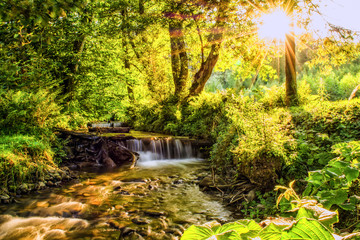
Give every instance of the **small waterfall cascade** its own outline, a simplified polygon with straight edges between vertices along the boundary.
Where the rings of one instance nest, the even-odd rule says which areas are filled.
[[[190,141],[183,141],[179,139],[168,138],[154,139],[131,139],[126,141],[126,147],[131,150],[140,154],[140,160],[146,161],[147,160],[164,160],[179,159],[183,159],[194,158],[195,152]]]

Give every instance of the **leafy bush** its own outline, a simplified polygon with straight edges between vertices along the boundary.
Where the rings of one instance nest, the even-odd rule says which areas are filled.
[[[226,116],[226,107],[232,102],[231,97],[233,93],[231,92],[207,93],[205,92],[196,97],[192,98],[187,106],[183,109],[182,114],[183,120],[181,124],[181,132],[182,134],[214,140],[216,137],[218,128],[226,124],[228,120]]]
[[[305,196],[312,196],[319,200],[328,209],[332,208],[334,205],[348,211],[353,211],[357,209],[359,201],[357,195],[351,195],[355,192],[350,191],[351,187],[358,184],[358,180],[360,167],[360,141],[354,141],[352,142],[335,144],[333,148],[335,153],[339,154],[339,156],[330,161],[323,169],[309,172],[309,176],[305,179],[308,181],[308,185],[303,194]]]
[[[324,240],[343,239],[358,239],[360,234],[356,233],[343,237],[335,234],[333,224],[338,222],[338,213],[335,211],[330,211],[324,208],[314,200],[299,199],[292,188],[292,183],[289,188],[280,187],[287,190],[281,195],[288,200],[295,196],[295,202],[292,211],[297,211],[296,219],[280,217],[267,219],[259,224],[252,220],[240,220],[222,225],[216,221],[207,223],[202,225],[194,225],[188,228],[181,237],[181,240],[187,240],[194,239],[198,240],[215,239],[229,239],[238,240],[254,239],[265,240],[269,239],[273,240],[294,239]]]
[[[66,118],[60,114],[61,107],[55,102],[55,95],[43,90],[41,90],[35,93],[22,91],[9,91],[0,93],[0,127],[3,133],[9,134],[13,133],[30,134],[41,134],[46,133],[55,127],[63,126],[67,125]]]

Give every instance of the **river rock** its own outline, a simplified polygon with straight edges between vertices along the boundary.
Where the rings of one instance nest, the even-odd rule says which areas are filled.
[[[166,231],[164,232],[176,235],[181,236],[182,234],[181,230],[180,230],[176,228],[169,228],[164,230]]]
[[[248,193],[245,197],[248,202],[253,201],[256,197],[256,192],[253,188],[252,190],[248,192]]]
[[[36,187],[38,190],[46,188],[46,186],[44,182],[39,182]]]
[[[115,168],[117,166],[114,162],[110,157],[105,157],[103,160],[104,165],[108,168]]]
[[[155,217],[165,216],[166,214],[165,212],[153,210],[146,210],[145,209],[144,214],[148,216]]]
[[[116,229],[120,229],[124,227],[125,226],[123,226],[118,222],[116,220],[110,219],[108,222],[109,226]]]
[[[10,198],[10,196],[4,193],[1,195],[0,194],[0,199],[3,200],[9,200]]]
[[[28,192],[29,191],[29,187],[28,184],[24,183],[19,186],[19,190],[24,193]]]
[[[132,233],[136,231],[135,230],[131,228],[127,227],[125,227],[121,229],[121,233],[119,237],[119,240],[123,240],[124,238],[124,237],[128,236]]]
[[[141,235],[135,232],[130,233],[128,236],[127,236],[123,238],[119,237],[119,240],[121,239],[122,240],[124,239],[129,240],[145,240]]]
[[[62,179],[62,178],[58,172],[57,172],[52,175],[53,179],[58,180],[58,181]]]
[[[208,176],[204,178],[199,182],[199,186],[202,187],[214,187],[214,181],[216,185],[225,185],[226,183],[220,178],[215,178],[215,181],[212,180],[214,179],[210,176]]]
[[[54,186],[54,183],[53,182],[49,180],[48,182],[47,180],[47,185],[50,186]]]
[[[183,184],[184,182],[184,180],[182,179],[178,179],[174,181],[173,184]]]
[[[77,164],[79,165],[78,166],[80,169],[85,168],[91,167],[95,165],[94,164],[93,162],[81,162]]]
[[[47,208],[49,206],[49,202],[44,201],[42,202],[38,202],[37,201],[36,206],[42,208]]]
[[[145,225],[150,223],[151,222],[147,219],[141,218],[133,218],[131,221],[136,224],[139,225]]]
[[[117,210],[125,209],[124,208],[124,206],[120,205],[115,205],[114,209],[115,208]]]

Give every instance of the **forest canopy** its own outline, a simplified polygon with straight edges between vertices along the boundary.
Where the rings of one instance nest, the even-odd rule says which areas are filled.
[[[313,71],[323,75],[322,79],[341,66],[358,59],[358,40],[356,32],[329,24],[330,35],[318,36],[311,29],[311,16],[322,14],[319,10],[319,2],[307,0],[264,1],[246,0],[204,1],[196,0],[190,1],[170,0],[106,1],[102,0],[84,1],[59,0],[31,1],[11,0],[0,3],[1,59],[1,91],[22,91],[30,93],[45,91],[55,96],[54,101],[64,107],[63,111],[99,120],[118,119],[124,118],[127,108],[136,104],[151,105],[171,99],[176,102],[183,101],[202,92],[204,88],[212,91],[233,88],[239,91],[273,83],[281,83],[285,81],[284,52],[284,43],[279,40],[261,39],[258,34],[259,26],[275,20],[261,20],[262,15],[279,8],[292,18],[296,28],[302,29],[296,37],[297,46],[296,63],[300,75]],[[317,92],[318,80],[310,83],[313,91]],[[330,96],[336,99],[349,97],[345,96]],[[275,22],[274,33],[279,24]]]

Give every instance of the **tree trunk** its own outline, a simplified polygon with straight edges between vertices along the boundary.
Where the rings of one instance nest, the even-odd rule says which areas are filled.
[[[204,63],[202,61],[199,71],[195,74],[189,93],[188,97],[195,96],[201,93],[204,88],[206,83],[210,77],[215,66],[218,60],[220,51],[221,44],[223,40],[223,34],[225,23],[224,21],[225,17],[225,13],[228,5],[228,1],[222,3],[219,7],[218,13],[217,20],[210,36],[209,39],[211,43],[211,50]]]
[[[351,94],[348,100],[350,101],[350,100],[354,98],[357,92],[360,87],[360,85],[358,85],[358,87],[357,85]]]
[[[83,52],[86,40],[86,35],[82,33],[78,37],[78,39],[74,41],[73,46],[73,52],[76,57],[74,62],[68,65],[69,68],[71,72],[71,74],[67,76],[63,83],[63,94],[66,95],[69,100],[73,99],[73,91],[74,93],[76,82],[75,84],[76,74],[78,73],[81,56],[82,52]]]
[[[133,88],[133,84],[131,83],[130,82],[127,75],[130,74],[130,62],[128,58],[128,46],[127,42],[125,38],[123,38],[123,46],[125,54],[124,59],[124,67],[126,71],[126,77],[125,75],[127,88],[128,96],[128,97],[131,103],[134,103],[135,101],[134,93]]]
[[[294,106],[298,105],[297,86],[296,80],[295,53],[295,42],[294,33],[291,33],[286,35],[285,51],[285,65],[286,81],[285,85],[286,87],[286,91],[285,102],[287,106]]]
[[[122,43],[124,51],[124,67],[126,71],[125,81],[126,81],[128,96],[130,103],[134,103],[135,101],[134,93],[133,88],[133,84],[129,81],[130,67],[130,63],[128,49],[128,45],[127,38],[129,35],[129,30],[125,27],[123,30],[124,34],[122,38]],[[121,11],[124,20],[128,20],[128,13],[126,8]]]
[[[185,47],[185,42],[182,24],[180,20],[172,19],[169,23],[169,28],[171,48],[171,56],[172,70],[173,78],[175,89],[174,95],[179,99],[182,92],[183,93],[185,89],[188,76],[188,58]]]

